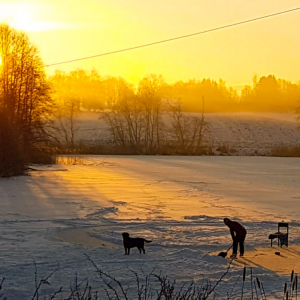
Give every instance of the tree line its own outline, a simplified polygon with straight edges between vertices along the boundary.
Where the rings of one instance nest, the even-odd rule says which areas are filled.
[[[300,82],[294,83],[283,79],[277,78],[273,75],[259,77],[253,76],[253,85],[245,85],[241,91],[239,92],[231,87],[227,87],[223,80],[215,81],[210,79],[179,81],[173,84],[167,84],[160,75],[161,83],[159,87],[159,93],[163,100],[178,101],[182,103],[183,110],[189,112],[202,112],[202,97],[205,97],[205,112],[233,112],[244,111],[263,112],[267,111],[274,112],[294,112],[300,104]],[[111,100],[115,95],[115,91],[121,79],[132,93],[138,93],[139,85],[136,87],[122,79],[114,77],[101,77],[95,69],[89,72],[79,69],[68,73],[57,70],[54,75],[49,78],[57,94],[57,100],[61,102],[63,98],[67,104],[70,98],[74,99],[84,111],[100,111],[108,107]]]

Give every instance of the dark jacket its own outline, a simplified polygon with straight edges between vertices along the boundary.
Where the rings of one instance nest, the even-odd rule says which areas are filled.
[[[227,226],[229,227],[231,235],[233,240],[242,241],[244,240],[247,232],[245,228],[240,224],[238,222],[232,221],[229,220],[229,222]]]

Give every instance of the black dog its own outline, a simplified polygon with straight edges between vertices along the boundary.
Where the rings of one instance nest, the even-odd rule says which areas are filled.
[[[136,247],[139,249],[139,250],[141,254],[143,250],[144,255],[145,254],[144,243],[149,243],[153,241],[149,241],[143,238],[133,238],[129,237],[129,233],[125,232],[123,234],[122,232],[123,239],[123,243],[125,250],[125,255],[129,255],[130,253],[130,249]]]

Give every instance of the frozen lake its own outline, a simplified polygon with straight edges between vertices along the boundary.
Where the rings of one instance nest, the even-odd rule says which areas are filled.
[[[62,159],[60,165],[39,167],[28,176],[0,180],[0,241],[1,253],[0,276],[5,278],[2,290],[9,299],[31,299],[35,289],[35,265],[39,280],[48,276],[55,268],[59,269],[50,279],[51,286],[43,286],[39,296],[47,295],[63,285],[63,291],[69,291],[76,272],[80,281],[88,277],[94,288],[105,295],[94,268],[83,253],[87,253],[99,268],[115,277],[127,286],[135,286],[135,278],[130,269],[140,274],[161,273],[180,284],[194,280],[201,285],[204,279],[214,282],[222,276],[227,268],[229,260],[209,255],[210,252],[226,250],[232,244],[228,228],[223,223],[223,218],[228,217],[243,224],[247,228],[246,253],[256,247],[269,246],[268,235],[277,231],[277,223],[283,220],[290,223],[290,244],[300,244],[300,160],[296,158],[248,157],[220,157],[142,156],[84,156],[76,160]],[[258,266],[252,271],[264,284],[266,294],[282,298],[283,284],[290,276],[279,275],[268,269]],[[238,294],[241,289],[240,278],[243,267],[233,265],[221,284],[215,290],[216,299],[226,299],[226,293]],[[130,256],[125,256],[121,236],[124,231],[128,232],[134,237],[144,237],[154,242],[146,245],[146,255],[140,255],[137,249],[133,249]],[[246,295],[249,288],[246,284]]]

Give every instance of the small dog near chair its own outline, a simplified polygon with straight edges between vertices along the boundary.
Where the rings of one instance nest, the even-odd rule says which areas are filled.
[[[130,249],[136,247],[139,249],[139,250],[141,254],[143,250],[144,255],[145,254],[145,250],[144,246],[145,242],[148,243],[153,242],[142,238],[133,238],[129,237],[129,233],[125,232],[123,234],[122,232],[123,239],[123,243],[125,251],[125,255],[129,255],[130,253]]]

